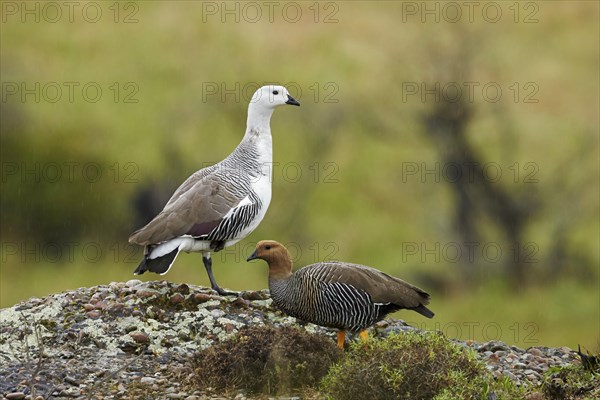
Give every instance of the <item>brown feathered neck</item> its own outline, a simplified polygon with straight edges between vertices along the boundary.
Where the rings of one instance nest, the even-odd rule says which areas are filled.
[[[273,279],[277,280],[289,278],[292,274],[292,260],[289,251],[281,244],[275,241],[269,240],[259,241],[253,254],[253,258],[257,258],[266,261],[269,267],[269,279]]]

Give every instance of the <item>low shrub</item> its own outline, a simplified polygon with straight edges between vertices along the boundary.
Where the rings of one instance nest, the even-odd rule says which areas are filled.
[[[322,380],[321,389],[331,399],[357,400],[362,399],[382,400],[395,399],[410,399],[414,400],[485,399],[491,398],[512,400],[523,396],[522,390],[518,388],[508,379],[497,381],[488,373],[484,364],[477,360],[472,351],[450,341],[440,334],[434,333],[404,333],[391,336],[382,340],[372,340],[366,343],[355,343],[341,362],[330,369],[329,374]]]
[[[210,347],[198,353],[194,358],[195,382],[200,389],[212,388],[222,390],[243,390],[249,393],[281,394],[289,394],[293,391],[309,387],[315,387],[331,366],[341,355],[333,340],[322,336],[310,334],[303,330],[291,327],[271,327],[259,326],[242,328],[238,334],[232,339]]]
[[[552,400],[600,399],[600,370],[587,369],[582,365],[569,365],[562,367],[554,367],[549,369],[545,376],[542,386],[542,390],[547,399]]]

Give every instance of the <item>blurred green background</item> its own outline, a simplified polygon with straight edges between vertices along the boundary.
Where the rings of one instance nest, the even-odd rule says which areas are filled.
[[[244,241],[214,256],[215,274],[221,286],[237,290],[267,288],[266,265],[245,263],[256,241],[269,238],[288,244],[298,266],[325,259],[339,259],[373,266],[417,284],[432,293],[433,321],[402,311],[397,316],[425,329],[438,329],[455,338],[482,340],[499,339],[516,345],[578,346],[600,351],[599,118],[599,7],[597,2],[476,2],[475,6],[441,2],[275,2],[271,3],[154,1],[150,2],[51,2],[3,2],[1,32],[1,154],[2,162],[0,307],[7,307],[28,298],[80,287],[130,280],[142,251],[127,244],[128,235],[159,211],[174,189],[195,170],[220,160],[236,146],[244,132],[248,100],[256,86],[274,82],[287,85],[303,106],[277,109],[271,121],[274,143],[273,201],[260,227]],[[209,285],[199,254],[182,254],[166,277],[144,274],[142,280],[164,279],[201,285]]]

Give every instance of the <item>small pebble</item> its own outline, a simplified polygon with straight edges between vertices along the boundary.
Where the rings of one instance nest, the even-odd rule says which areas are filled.
[[[70,384],[74,386],[78,386],[80,385],[79,381],[78,381],[74,378],[70,376],[65,376],[64,380],[65,382]]]
[[[106,308],[107,303],[104,301],[100,301],[95,304],[94,303],[94,308],[97,309],[102,309]]]
[[[126,287],[133,287],[142,284],[142,281],[137,279],[130,279],[132,280],[128,280],[125,284]]]
[[[147,298],[154,297],[159,295],[159,292],[155,290],[149,289],[142,289],[137,292],[137,296],[140,298]]]
[[[517,380],[517,378],[513,373],[508,370],[504,370],[503,373],[506,376],[512,380]]]
[[[142,344],[148,344],[150,341],[149,335],[144,332],[138,331],[136,331],[129,334],[129,336],[136,342]]]
[[[239,297],[235,299],[231,304],[237,307],[244,308],[248,308],[250,304],[250,302],[249,301],[242,298],[243,297]]]
[[[254,301],[255,300],[264,300],[268,298],[268,296],[265,291],[245,291],[241,293],[239,295],[248,300]]]
[[[568,354],[572,353],[574,351],[571,348],[567,347],[561,347],[560,349],[563,353]]]
[[[148,317],[149,318],[155,319],[157,316],[157,311],[154,306],[150,306],[146,311],[146,314]]]
[[[539,378],[537,375],[532,374],[528,374],[527,376],[526,374],[526,378],[531,382],[536,382],[540,379]]]
[[[207,294],[201,293],[197,293],[193,295],[193,298],[194,302],[199,303],[205,302],[211,300],[211,296]]]
[[[117,312],[123,310],[125,307],[125,305],[121,303],[115,303],[110,306],[108,310],[111,312]]]
[[[174,289],[174,291],[180,293],[184,295],[186,295],[190,293],[190,289],[188,285],[184,283],[185,284],[181,284]]]
[[[526,375],[530,375],[535,373],[536,372],[530,369],[525,369],[523,373]]]
[[[5,395],[6,399],[11,400],[21,400],[25,398],[25,393],[21,392],[13,392]]]
[[[171,304],[175,305],[180,303],[184,301],[185,299],[185,297],[180,293],[175,293],[175,294],[171,296],[170,300]]]
[[[112,282],[109,284],[109,288],[113,290],[113,291],[117,291],[121,289],[125,286],[125,283],[121,282]]]
[[[543,355],[542,351],[540,349],[536,348],[531,348],[526,351],[534,356],[538,356],[538,357]]]

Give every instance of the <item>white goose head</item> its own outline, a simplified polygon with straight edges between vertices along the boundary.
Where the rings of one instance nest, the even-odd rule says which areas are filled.
[[[297,100],[292,97],[284,86],[276,85],[267,85],[258,89],[253,95],[248,108],[248,130],[254,130],[258,132],[270,131],[269,126],[270,119],[273,112],[277,107],[284,105],[292,105],[299,106],[300,104]]]
[[[284,86],[274,85],[269,85],[259,88],[254,94],[250,102],[250,107],[263,108],[268,108],[273,109],[282,105],[294,105],[299,107],[300,103],[292,97]]]

